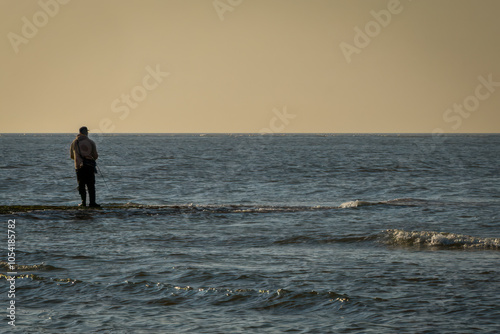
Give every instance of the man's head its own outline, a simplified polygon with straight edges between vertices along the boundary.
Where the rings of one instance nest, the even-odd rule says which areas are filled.
[[[85,126],[84,126],[79,129],[79,133],[84,135],[88,135],[88,128]]]

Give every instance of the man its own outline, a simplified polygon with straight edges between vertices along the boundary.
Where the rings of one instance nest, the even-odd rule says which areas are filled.
[[[84,126],[79,129],[79,133],[76,138],[72,143],[70,149],[70,156],[73,161],[74,159],[78,185],[78,189],[82,200],[82,202],[79,206],[86,206],[86,186],[89,194],[89,207],[100,207],[95,200],[95,181],[96,165],[95,161],[98,157],[96,145],[92,140],[88,138],[88,128]]]

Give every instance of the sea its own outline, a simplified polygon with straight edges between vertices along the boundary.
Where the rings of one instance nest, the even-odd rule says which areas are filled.
[[[1,333],[500,333],[500,135],[355,134],[90,134],[98,149],[97,199],[101,209],[80,208],[74,165],[68,149],[76,134],[2,134],[0,138],[0,226],[1,241],[0,274]]]

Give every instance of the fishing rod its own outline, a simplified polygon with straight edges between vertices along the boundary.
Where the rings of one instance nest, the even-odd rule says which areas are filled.
[[[101,176],[108,191],[110,191],[110,190],[106,181],[100,168],[98,164],[96,162],[96,166],[98,171]]]

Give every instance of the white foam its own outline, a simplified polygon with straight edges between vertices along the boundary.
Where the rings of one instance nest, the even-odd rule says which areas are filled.
[[[355,200],[356,201],[351,201],[343,203],[338,207],[341,208],[356,208],[360,206],[364,206],[377,204],[378,203],[374,203],[365,201]]]
[[[451,233],[428,231],[407,231],[394,229],[384,231],[385,235],[385,242],[391,244],[417,246],[415,245],[455,248],[486,249],[500,249],[500,238],[483,238]]]

